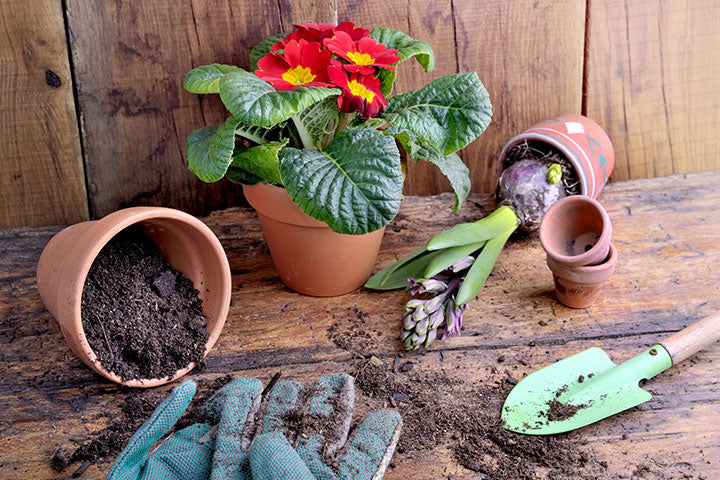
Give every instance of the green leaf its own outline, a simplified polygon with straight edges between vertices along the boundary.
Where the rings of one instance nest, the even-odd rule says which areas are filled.
[[[235,129],[239,122],[235,117],[229,117],[224,124],[217,127],[204,127],[191,133],[187,140],[186,149],[188,156],[189,169],[205,182],[215,182],[222,179],[231,163],[235,140]]]
[[[415,57],[419,64],[424,68],[426,72],[431,72],[434,68],[435,59],[433,50],[427,42],[416,40],[411,37],[404,32],[388,28],[377,28],[370,31],[370,36],[390,49],[398,49],[398,54],[401,58],[400,62],[404,61],[410,58]]]
[[[517,228],[517,216],[513,210],[507,206],[502,206],[484,218],[475,222],[458,224],[448,231],[438,234],[429,241],[427,245],[428,250],[435,250],[476,243],[494,238],[508,230]]]
[[[293,90],[275,90],[270,84],[248,72],[240,71],[228,73],[220,78],[220,96],[227,109],[244,124],[256,126],[271,126],[284,121],[327,97],[340,94],[339,89],[320,87],[299,87]]]
[[[239,124],[236,130],[236,135],[242,136],[242,137],[261,145],[270,142],[275,135],[275,127],[265,127],[251,126]]]
[[[474,298],[482,287],[492,271],[500,252],[504,246],[511,234],[515,231],[516,227],[514,227],[489,240],[470,268],[458,291],[456,298],[456,306],[461,306]]]
[[[231,182],[240,184],[245,185],[254,185],[263,181],[263,179],[252,174],[248,172],[243,169],[234,167],[231,165],[228,169],[226,176]]]
[[[412,38],[404,32],[388,28],[376,28],[369,33],[374,39],[383,44],[388,48],[397,49],[401,60],[394,65],[410,58],[415,57],[419,64],[428,72],[434,70],[434,54],[432,48],[427,42],[416,40]],[[392,91],[397,72],[395,70],[381,69],[378,76],[381,81],[381,91],[386,98]]]
[[[264,180],[267,180],[278,185],[282,185],[282,181],[279,169],[279,160],[278,155],[280,150],[288,143],[287,139],[281,142],[271,142],[250,148],[234,156],[232,163],[233,167],[240,168]]]
[[[184,80],[184,88],[191,93],[202,94],[206,94],[219,93],[219,81],[224,75],[231,72],[243,71],[238,67],[232,65],[214,64],[197,67],[190,71],[186,76]]]
[[[337,97],[328,97],[298,113],[293,119],[300,136],[310,142],[313,147],[319,150],[324,147],[323,143],[327,135],[334,132],[334,128],[339,120],[339,112],[337,104]],[[301,128],[304,134],[300,134]]]
[[[381,276],[383,271],[379,272],[368,281],[365,286],[375,290],[390,290],[409,287],[408,278],[422,278],[427,265],[443,252],[428,252],[423,250],[417,257],[410,259],[407,258],[386,268],[395,267],[395,269],[387,272]]]
[[[374,231],[386,225],[397,214],[402,198],[402,178],[399,152],[392,138],[372,129],[349,128],[342,131],[322,152],[313,150],[301,150],[287,147],[282,150],[280,170],[284,185],[292,200],[307,214],[328,224],[334,232],[350,234],[362,234]]]
[[[396,270],[406,264],[417,258],[427,251],[426,247],[423,246],[409,255],[389,265],[376,273],[366,282],[365,287],[372,289],[385,289],[382,288],[384,280]]]
[[[257,68],[257,62],[268,53],[272,52],[272,45],[273,45],[281,40],[285,36],[281,34],[274,34],[269,37],[257,45],[251,50],[250,55],[250,72],[254,72]]]
[[[440,254],[428,265],[422,276],[424,278],[430,278],[447,269],[461,259],[469,255],[483,247],[487,243],[483,241],[477,243],[439,250],[437,250]]]
[[[396,127],[408,130],[446,156],[464,147],[478,137],[489,125],[492,114],[492,109],[488,94],[476,73],[458,73],[441,77],[420,89],[397,95],[389,99],[385,117]]]

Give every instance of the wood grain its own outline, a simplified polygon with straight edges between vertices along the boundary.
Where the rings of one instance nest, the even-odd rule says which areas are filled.
[[[0,229],[30,225],[67,224],[87,219],[88,211],[83,168],[77,124],[61,2],[57,0],[2,0],[0,5],[0,157],[3,161],[0,175]]]
[[[720,74],[720,58],[717,54],[717,46],[720,42],[720,11],[713,0],[688,1],[646,0],[629,2],[621,0],[594,0],[589,3],[587,83],[586,113],[606,129],[614,144],[617,156],[613,180],[654,176],[707,169],[720,169],[717,152],[720,148],[720,138],[716,133],[720,127],[720,121],[717,112],[720,107],[720,91],[716,80]]]
[[[512,137],[535,123],[567,113],[580,113],[581,104],[585,18],[586,3],[582,0],[554,1],[523,0],[510,2],[481,2],[461,1],[453,3],[460,71],[476,71],[489,92],[493,107],[493,122],[481,137],[464,150],[463,156],[471,171],[473,192],[495,191],[497,177],[497,159],[502,146]]]
[[[716,313],[693,324],[669,337],[661,342],[672,358],[673,365],[680,363],[696,353],[720,340],[720,313]]]
[[[202,383],[226,373],[257,376],[265,382],[279,369],[285,378],[309,381],[325,373],[353,370],[371,354],[390,364],[399,353],[418,370],[443,372],[470,385],[492,382],[509,373],[516,378],[592,345],[604,348],[616,362],[623,360],[720,308],[720,245],[714,240],[720,225],[715,206],[720,202],[720,174],[705,173],[612,183],[600,197],[614,224],[614,241],[620,252],[617,270],[605,286],[604,295],[589,309],[573,310],[560,305],[552,294],[552,279],[537,237],[516,239],[508,245],[483,291],[466,314],[463,336],[436,343],[428,353],[403,354],[397,331],[407,293],[357,291],[338,298],[318,299],[295,294],[278,282],[254,211],[238,208],[215,213],[205,219],[224,245],[233,271],[233,302],[225,329],[204,370],[191,376]],[[53,319],[41,304],[35,286],[34,269],[41,250],[58,228],[34,228],[0,232],[0,407],[0,478],[50,478],[49,459],[58,446],[68,447],[106,425],[106,412],[117,412],[128,390],[105,382],[76,359],[65,344]],[[607,464],[599,479],[664,478],[644,475],[641,465],[672,478],[718,478],[720,474],[720,427],[716,421],[720,386],[716,376],[720,345],[713,345],[644,385],[655,397],[648,403],[571,434]],[[386,234],[377,263],[378,269],[417,248],[430,236],[461,220],[487,215],[495,205],[489,195],[471,195],[468,209],[459,217],[451,216],[452,195],[446,194],[433,197],[408,197]],[[427,455],[414,452],[396,455],[386,479],[478,478],[457,464],[445,443]],[[366,336],[338,347],[328,330],[349,331],[361,312]],[[109,464],[92,466],[82,478],[103,478]]]

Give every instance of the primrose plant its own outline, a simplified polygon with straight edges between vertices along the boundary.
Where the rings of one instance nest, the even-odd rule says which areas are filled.
[[[477,138],[488,126],[492,113],[488,93],[475,73],[460,73],[443,76],[416,90],[391,96],[398,63],[414,57],[428,73],[434,68],[434,53],[426,42],[415,40],[400,31],[384,28],[369,31],[345,22],[340,24],[303,23],[287,36],[273,35],[256,46],[250,53],[250,72],[235,66],[216,64],[197,67],[187,74],[183,85],[189,92],[201,94],[217,93],[231,114],[222,125],[203,127],[192,133],[187,140],[189,167],[202,181],[215,182],[226,176],[231,181],[247,185],[263,182],[284,188],[294,202],[307,214],[326,223],[335,232],[351,234],[364,234],[381,228],[394,218],[401,204],[404,167],[397,144],[401,146],[413,161],[423,160],[433,163],[448,177],[456,195],[455,211],[470,191],[469,171],[456,152]]]

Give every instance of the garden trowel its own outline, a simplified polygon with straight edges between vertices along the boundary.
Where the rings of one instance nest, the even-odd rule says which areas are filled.
[[[641,380],[651,378],[720,339],[720,314],[714,314],[676,333],[660,343],[619,365],[614,364],[602,349],[594,347],[557,362],[529,375],[518,383],[509,394],[502,408],[503,427],[514,432],[536,435],[556,434],[580,428],[649,400],[653,396],[638,385]]]

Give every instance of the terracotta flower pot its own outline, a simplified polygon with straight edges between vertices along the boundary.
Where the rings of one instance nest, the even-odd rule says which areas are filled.
[[[525,141],[538,141],[546,143],[554,147],[562,153],[573,166],[579,178],[581,194],[596,198],[611,175],[614,165],[614,152],[611,141],[606,133],[598,124],[586,117],[576,114],[567,114],[558,118],[536,124],[508,141],[500,153],[498,166],[500,174],[508,165],[506,159],[507,152],[514,146]]]
[[[67,228],[55,235],[43,250],[37,268],[38,289],[43,303],[59,323],[63,334],[74,353],[92,369],[109,380],[133,387],[151,387],[164,384],[183,376],[196,366],[193,362],[170,378],[134,380],[122,381],[120,377],[104,369],[90,346],[84,333],[81,314],[82,293],[87,275],[96,257],[109,240],[126,227],[135,224],[141,224],[166,258],[170,265],[192,281],[199,292],[207,322],[209,336],[204,354],[209,352],[216,342],[225,322],[230,304],[231,286],[230,268],[222,246],[210,229],[198,219],[178,210],[155,207],[136,207],[117,211],[99,220],[80,223]]]
[[[612,224],[606,211],[598,201],[583,195],[575,195],[558,200],[544,215],[540,227],[540,240],[548,256],[552,258],[556,263],[572,266],[596,265],[602,263],[607,259],[612,235]]]
[[[551,257],[547,256],[547,263],[553,274],[556,294],[559,301],[565,305],[574,308],[585,308],[593,304],[603,287],[606,281],[613,273],[617,264],[618,252],[611,241],[608,256],[605,262],[592,266],[571,266],[558,263]]]
[[[350,235],[333,232],[326,224],[305,214],[292,200],[284,189],[263,183],[252,186],[243,186],[245,197],[257,211],[276,271],[285,285],[300,293],[320,297],[341,295],[361,287],[369,277],[377,256],[384,232],[384,228],[362,235]]]

